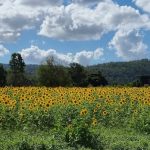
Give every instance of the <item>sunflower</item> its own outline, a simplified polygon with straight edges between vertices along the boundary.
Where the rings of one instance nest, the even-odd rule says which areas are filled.
[[[89,111],[85,108],[81,110],[80,113],[81,116],[85,116],[88,112]]]

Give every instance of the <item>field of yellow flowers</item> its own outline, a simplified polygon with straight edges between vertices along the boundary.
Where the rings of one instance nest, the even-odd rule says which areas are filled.
[[[8,87],[4,88],[0,88],[0,106],[1,110],[0,119],[1,122],[6,119],[2,113],[7,110],[7,112],[16,112],[20,119],[24,118],[27,112],[33,112],[44,111],[46,114],[51,108],[56,107],[60,108],[62,107],[67,108],[68,106],[72,106],[72,108],[76,108],[78,113],[82,117],[86,117],[90,114],[93,120],[92,124],[96,125],[98,123],[102,123],[106,122],[110,124],[107,125],[113,125],[119,123],[121,121],[125,121],[124,118],[130,118],[133,122],[141,117],[145,117],[145,113],[149,113],[150,103],[150,88],[128,88],[124,87],[120,88],[107,87],[101,88],[64,88],[60,87],[56,88],[34,87],[23,87],[19,88],[11,87],[13,88]],[[118,122],[114,120],[118,118]]]
[[[84,135],[87,133],[89,128],[95,128],[98,126],[102,126],[110,128],[129,128],[135,130],[140,133],[150,134],[150,87],[136,88],[122,87],[118,87],[78,88],[64,88],[60,87],[56,88],[36,87],[7,87],[3,88],[0,88],[0,126],[1,130],[10,129],[19,129],[23,130],[27,128],[42,130],[53,129],[60,130],[65,130],[65,141],[69,143],[72,146],[79,144],[83,144],[83,141],[92,145],[90,142],[92,137],[86,137],[83,139],[82,131],[85,131]],[[89,141],[84,140],[89,138]],[[74,140],[77,138],[79,140]]]

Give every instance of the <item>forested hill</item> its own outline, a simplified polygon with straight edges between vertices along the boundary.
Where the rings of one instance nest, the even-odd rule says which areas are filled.
[[[108,80],[109,84],[125,84],[135,81],[133,80],[137,80],[138,76],[145,75],[150,75],[150,60],[146,59],[144,59],[142,60],[126,62],[114,62],[102,64],[100,64],[88,67],[88,69],[89,71],[98,70],[102,72],[103,76]]]
[[[27,74],[31,75],[35,75],[37,70],[39,66],[38,65],[34,65],[30,64],[31,65],[26,65],[26,66],[25,70]],[[9,65],[7,64],[3,64],[3,65],[5,69],[9,69]]]
[[[110,85],[111,84],[126,84],[132,82],[138,78],[138,76],[145,75],[150,75],[150,60],[146,59],[141,60],[126,62],[114,62],[102,64],[94,65],[95,66],[90,66],[86,68],[89,72],[100,71],[101,71],[103,76],[106,78]],[[38,65],[28,65],[27,64],[26,69],[27,74],[31,75],[35,75],[36,71],[38,67]],[[7,70],[9,66],[8,65],[4,65],[4,66]]]

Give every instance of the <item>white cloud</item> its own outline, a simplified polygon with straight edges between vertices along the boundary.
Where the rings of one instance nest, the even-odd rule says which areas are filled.
[[[99,48],[94,51],[84,51],[86,50],[77,53],[74,55],[73,62],[76,62],[81,64],[85,66],[89,65],[93,59],[99,59],[102,55],[103,57],[103,49]]]
[[[65,7],[66,6],[57,7],[49,9],[40,29],[39,35],[48,36],[46,37],[62,40],[96,40],[101,38],[104,34],[109,32],[111,31],[115,31],[123,27],[129,28],[150,28],[150,20],[148,16],[144,14],[145,15],[141,15],[138,11],[131,7],[127,6],[120,6],[113,2],[109,0],[105,1],[103,1],[98,4],[95,8],[90,8],[82,5],[76,4],[71,4]]]
[[[15,0],[16,2],[16,3],[29,6],[32,7],[42,7],[46,6],[47,8],[47,6],[56,5],[61,5],[63,2],[63,0]]]
[[[103,24],[100,24],[96,21],[95,23],[96,15],[91,9],[81,6],[72,4],[71,5],[64,7],[65,6],[59,7],[57,7],[53,9],[50,9],[41,26],[41,29],[39,33],[41,35],[47,36],[48,37],[57,39],[62,40],[85,40],[98,39],[104,34],[105,30],[105,28]]]
[[[110,43],[109,42],[110,47],[115,49],[116,51],[117,56],[122,58],[126,60],[130,60],[137,59],[145,58],[146,57],[148,53],[147,49],[147,45],[143,43],[143,36],[138,32],[140,31],[134,30],[129,30],[123,29],[125,30],[121,29],[123,30],[119,30],[115,35]]]
[[[56,39],[61,40],[95,40],[99,39],[106,33],[111,31],[115,31],[125,26],[129,28],[150,28],[150,18],[146,15],[141,15],[138,11],[131,7],[127,6],[120,6],[115,3],[111,0],[75,0],[70,4],[66,6],[62,5],[62,0],[6,0],[4,1],[0,0],[0,42],[3,43],[10,41],[15,41],[20,35],[23,30],[28,30],[34,28],[39,34],[47,37]],[[91,4],[95,4],[96,2],[97,6],[95,8],[87,7],[86,4]],[[86,5],[79,5],[84,4]]]
[[[77,3],[85,5],[94,5],[100,3],[98,2],[109,1],[107,0],[72,0],[73,3]]]
[[[55,59],[59,61],[63,64],[67,65],[73,62],[79,63],[85,66],[90,64],[93,60],[99,59],[103,54],[103,49],[99,48],[94,51],[86,51],[84,50],[75,54],[69,53],[66,54],[60,53],[53,49],[44,50],[39,48],[40,47],[34,46],[32,45],[30,48],[24,49],[20,51],[20,52],[22,56],[28,64],[29,63],[40,63],[46,60],[49,56],[53,56]]]
[[[150,30],[150,16],[147,14],[140,14],[140,12],[134,8],[130,6],[120,6],[116,3],[111,0],[73,0],[69,5],[65,6],[62,4],[64,0],[4,0],[6,1],[0,0],[0,43],[3,43],[15,41],[21,35],[22,31],[26,30],[35,29],[39,35],[45,36],[49,38],[53,38],[59,40],[74,40],[79,41],[84,40],[98,40],[107,33],[113,31],[117,32],[111,42],[113,46],[117,51],[121,49],[122,51],[117,53],[117,55],[124,58],[130,55],[136,55],[131,52],[134,46],[129,46],[129,42],[125,42],[124,43],[124,47],[130,47],[125,51],[123,50],[120,42],[123,41],[122,36],[128,41],[131,37],[135,38],[135,42],[138,38],[140,40],[134,44],[139,54],[142,49],[146,50],[146,46],[142,40],[142,36],[137,36],[134,31],[133,33],[130,31],[146,30]],[[89,52],[85,51],[74,54],[66,54],[66,55],[55,52],[55,55],[60,56],[59,57],[68,61],[73,60],[86,64],[89,56]],[[150,5],[149,0],[134,0],[137,6],[141,7],[144,11],[150,12]],[[46,55],[50,54],[54,52],[53,50],[48,50]],[[39,55],[41,51],[36,50],[35,52],[34,50],[35,56],[38,51]],[[40,58],[35,58],[35,61],[40,60]],[[116,42],[118,42],[120,46],[116,46]],[[122,30],[126,29],[127,33]],[[92,8],[91,5],[96,5]],[[33,54],[30,54],[34,59]],[[94,58],[92,53],[91,55],[93,59]],[[31,47],[30,50],[35,48]],[[85,61],[81,58],[85,58]],[[118,37],[122,38],[119,40]],[[30,56],[27,57],[30,58]]]
[[[42,23],[45,16],[48,10],[56,6],[58,6],[58,7],[62,4],[62,0],[6,0],[4,1],[0,0],[0,43],[11,42],[16,40],[19,36],[23,30],[35,29],[37,31]]]
[[[7,50],[3,45],[0,45],[0,57],[1,57],[8,54],[9,52],[8,48]]]
[[[40,25],[44,17],[44,15],[46,7],[36,8],[29,7],[25,5],[21,4],[18,3],[19,0],[6,0],[1,2],[0,9],[0,42],[2,43],[15,41],[20,35],[23,30],[27,30],[35,28],[37,29]]]
[[[140,7],[145,11],[150,13],[150,1],[148,0],[133,0],[138,7]]]

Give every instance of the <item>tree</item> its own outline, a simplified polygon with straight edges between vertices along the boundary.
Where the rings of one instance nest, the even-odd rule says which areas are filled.
[[[100,71],[99,71],[96,73],[90,74],[88,78],[89,85],[90,84],[94,86],[102,86],[100,85],[104,86],[109,84],[108,83],[107,80],[103,77]]]
[[[8,79],[8,83],[13,86],[21,86],[25,85],[26,81],[27,81],[25,77],[25,63],[23,59],[22,58],[21,54],[17,53],[13,53],[11,57],[11,59],[9,63],[10,67]]]
[[[25,71],[25,65],[26,67],[24,60],[22,58],[21,54],[17,53],[13,53],[11,57],[11,59],[9,63],[10,64],[10,68],[13,74],[14,73],[15,74],[20,73],[24,73]]]
[[[139,79],[142,86],[146,85],[146,84],[150,85],[150,75],[144,75],[140,76],[140,79]]]
[[[87,77],[87,75],[85,70],[83,66],[77,63],[72,63],[70,64],[69,73],[70,75],[74,86],[81,87],[79,86],[83,87],[81,86],[87,86],[87,81],[86,83],[87,79],[86,81]]]
[[[69,86],[70,84],[70,79],[67,69],[65,67],[58,64],[57,64],[55,59],[53,58],[55,57],[49,57],[46,61],[46,63],[41,65],[39,68],[37,74],[38,72],[38,79],[39,85],[44,86],[50,87],[65,86]]]
[[[0,87],[2,87],[6,85],[6,75],[7,73],[3,66],[3,65],[0,64]]]

